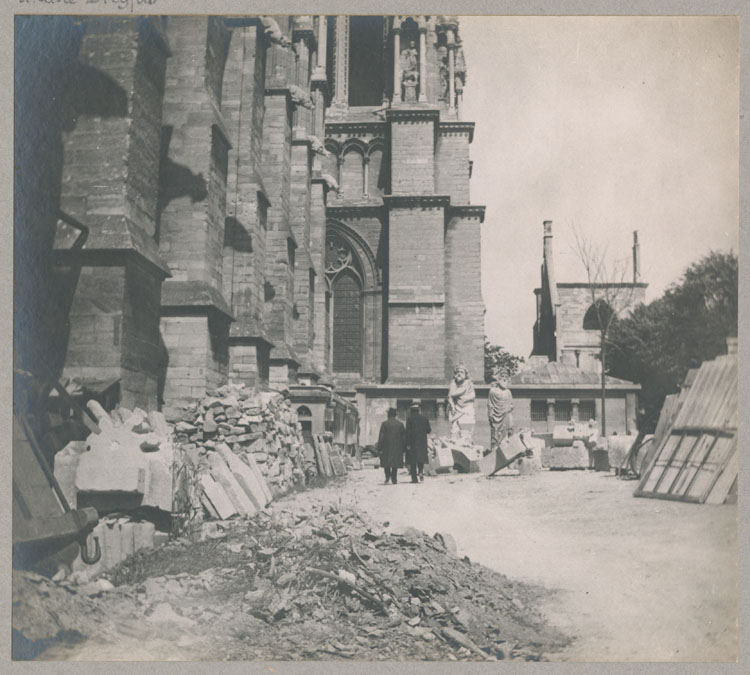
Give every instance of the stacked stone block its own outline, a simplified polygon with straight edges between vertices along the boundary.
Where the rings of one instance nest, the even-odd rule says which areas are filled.
[[[391,191],[393,195],[412,195],[435,194],[435,136],[439,113],[435,110],[404,110],[400,111],[389,111],[388,118],[390,123],[391,149]]]

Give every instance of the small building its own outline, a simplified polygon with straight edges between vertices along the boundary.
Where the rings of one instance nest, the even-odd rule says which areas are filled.
[[[345,399],[336,393],[328,386],[321,384],[310,384],[308,385],[293,385],[289,387],[289,394],[293,408],[297,413],[303,436],[306,442],[312,445],[312,436],[328,432],[332,434],[334,442],[348,449],[359,444],[359,413],[353,401]]]
[[[515,428],[529,428],[537,435],[551,434],[555,425],[563,424],[574,419],[583,422],[602,419],[600,374],[560,362],[548,362],[516,374],[510,379],[510,387],[514,400],[513,422]],[[636,434],[637,395],[641,385],[606,375],[606,410],[607,434]]]

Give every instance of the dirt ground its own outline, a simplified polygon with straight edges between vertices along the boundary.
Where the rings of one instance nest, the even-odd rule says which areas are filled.
[[[484,656],[434,638],[435,616],[452,606],[453,624],[479,639],[493,658],[559,661],[736,661],[737,652],[737,507],[696,505],[631,497],[635,484],[604,473],[574,471],[488,478],[478,474],[443,474],[414,486],[402,470],[399,485],[383,485],[381,469],[362,469],[326,485],[279,499],[261,520],[214,523],[220,536],[195,543],[183,538],[133,560],[86,589],[23,573],[14,584],[14,619],[37,658],[53,660],[274,660],[282,659],[470,660]],[[334,568],[343,565],[365,578],[377,573],[402,585],[392,591],[408,616],[394,623],[348,595],[336,593],[336,602],[319,597],[324,588],[301,573],[305,566]],[[405,610],[413,602],[406,591],[420,577],[424,607],[439,596],[443,608]],[[440,533],[459,557],[448,557],[436,549],[434,533]],[[346,547],[353,536],[368,562]],[[291,578],[295,591],[286,591]]]
[[[423,484],[411,485],[404,470],[397,485],[383,485],[381,470],[369,469],[350,473],[346,483],[296,495],[291,501],[327,500],[356,505],[359,509],[396,527],[411,526],[429,532],[449,532],[455,539],[460,554],[514,579],[549,588],[541,610],[551,624],[576,639],[560,653],[546,655],[550,661],[734,661],[737,657],[737,505],[711,506],[632,497],[635,482],[619,480],[612,474],[583,471],[546,471],[530,476],[500,476],[490,479],[474,474],[447,474],[426,478]]]

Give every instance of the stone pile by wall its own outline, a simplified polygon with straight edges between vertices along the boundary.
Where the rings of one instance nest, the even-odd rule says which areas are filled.
[[[230,384],[210,392],[194,405],[185,407],[174,427],[176,452],[175,481],[175,511],[186,516],[188,521],[200,520],[206,516],[224,519],[236,514],[251,514],[261,510],[274,498],[318,475],[313,450],[305,444],[295,412],[281,394],[261,391]]]
[[[71,507],[94,506],[103,518],[90,539],[97,538],[102,549],[102,560],[93,567],[81,565],[78,556],[71,567],[87,579],[119,562],[139,548],[153,546],[154,524],[160,529],[178,531],[188,523],[214,518],[221,519],[261,512],[273,499],[295,487],[304,485],[318,474],[314,450],[304,442],[296,413],[281,394],[256,390],[234,385],[226,385],[205,395],[201,400],[182,409],[179,418],[168,423],[161,413],[118,408],[108,413],[95,401],[88,402],[88,407],[97,420],[98,428],[84,441],[73,441],[55,457],[55,475]],[[105,519],[106,514],[114,514],[117,527]]]

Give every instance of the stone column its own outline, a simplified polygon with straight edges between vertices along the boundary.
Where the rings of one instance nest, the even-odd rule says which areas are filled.
[[[449,114],[453,114],[455,110],[455,39],[453,30],[447,30],[447,44],[449,60]]]
[[[336,46],[335,67],[334,90],[334,105],[343,106],[348,106],[348,62],[349,40],[349,18],[345,15],[336,16],[336,27],[335,32]]]
[[[393,29],[394,37],[394,49],[393,56],[394,60],[393,83],[393,92],[392,103],[399,103],[401,100],[401,83],[400,60],[400,27],[394,25]]]
[[[547,431],[552,433],[555,423],[555,412],[554,408],[555,400],[553,399],[547,399]]]
[[[571,400],[571,418],[576,420],[580,422],[579,415],[579,399],[575,398]]]
[[[369,174],[369,156],[364,156],[363,159],[364,170],[363,173],[363,193],[367,198],[368,194]]]
[[[419,27],[419,89],[418,102],[426,102],[426,84],[427,80],[426,69],[426,37],[427,27],[423,25]]]
[[[317,64],[318,68],[325,72],[326,66],[327,42],[327,20],[325,15],[320,15],[318,18],[318,31]]]

